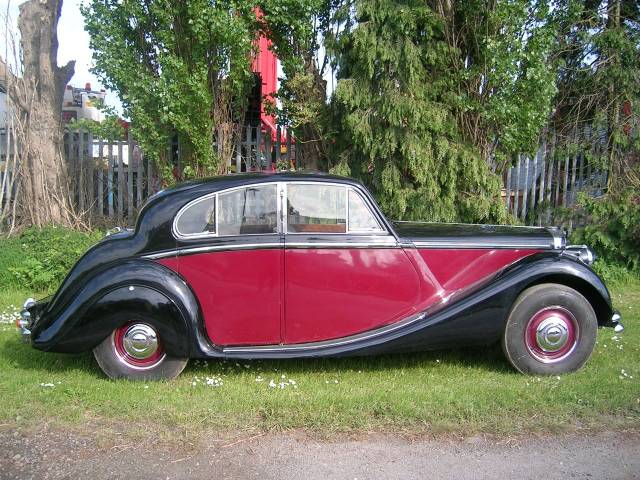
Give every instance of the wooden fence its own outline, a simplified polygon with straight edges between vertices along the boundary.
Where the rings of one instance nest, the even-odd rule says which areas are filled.
[[[576,204],[580,191],[594,198],[605,193],[608,179],[606,171],[594,165],[581,153],[555,158],[552,152],[543,145],[534,157],[519,155],[514,166],[508,168],[504,175],[504,184],[503,195],[506,211],[528,225],[545,225],[554,221],[553,212],[557,207],[570,207]]]
[[[162,188],[157,172],[132,138],[121,141],[108,141],[94,138],[89,131],[65,131],[64,150],[69,166],[72,195],[79,210],[93,217],[115,217],[132,223],[146,198]],[[559,221],[552,216],[557,207],[570,207],[576,204],[579,191],[591,196],[599,196],[606,192],[607,172],[592,163],[581,153],[559,157],[546,145],[542,145],[535,156],[519,155],[514,165],[505,171],[503,177],[504,184],[503,195],[506,211],[527,225],[545,225]],[[231,173],[251,171],[273,171],[279,166],[295,166],[298,162],[295,140],[278,129],[275,136],[265,135],[257,127],[246,127],[227,162],[227,171]],[[19,151],[11,148],[5,134],[0,130],[0,187],[9,189],[11,172],[3,169],[1,164],[7,153]],[[180,170],[180,146],[174,144],[170,150],[174,152],[176,168]],[[12,197],[7,190],[0,198],[5,200]]]
[[[71,174],[71,191],[79,210],[92,215],[123,218],[133,221],[146,198],[162,188],[159,178],[151,161],[145,158],[139,146],[131,137],[125,141],[106,141],[94,138],[90,132],[82,131],[66,131],[65,136],[65,153]],[[273,171],[279,162],[295,165],[295,140],[288,136],[284,138],[279,127],[274,140],[270,135],[265,135],[256,127],[246,127],[243,137],[235,145],[233,155],[228,159],[227,168],[228,173],[255,171]],[[179,145],[173,145],[170,154],[175,156],[175,174],[181,170]]]

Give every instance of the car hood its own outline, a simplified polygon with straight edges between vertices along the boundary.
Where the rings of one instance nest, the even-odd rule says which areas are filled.
[[[393,221],[392,225],[403,242],[412,242],[418,247],[441,248],[520,248],[543,249],[563,249],[566,243],[564,233],[556,228],[494,225],[460,224],[416,222]]]

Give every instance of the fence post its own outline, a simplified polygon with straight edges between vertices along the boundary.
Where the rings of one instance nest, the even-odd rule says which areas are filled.
[[[147,197],[150,197],[153,193],[152,179],[153,177],[153,167],[152,162],[150,156],[147,160]]]
[[[95,171],[94,148],[94,143],[93,134],[90,132],[88,132],[87,145],[87,166],[88,188],[88,193],[89,203],[88,207],[90,212],[95,211],[96,203],[94,182],[95,184]]]
[[[99,138],[98,143],[98,147],[99,151],[98,156],[98,164],[97,183],[98,199],[97,197],[98,205],[98,215],[104,215],[104,208],[103,201],[104,203],[103,192],[104,187],[103,182],[104,168],[103,149],[103,140]]]
[[[537,152],[533,159],[533,167],[531,187],[530,194],[529,211],[533,217],[535,212],[536,198],[538,176],[537,175],[538,171],[537,167],[538,161],[538,154]],[[535,221],[532,216],[532,225]]]
[[[127,201],[127,209],[128,223],[131,223],[133,215],[133,167],[132,163],[133,159],[133,145],[130,133],[128,130],[127,135]]]
[[[113,142],[109,140],[108,147],[108,171],[107,186],[108,190],[107,194],[108,206],[108,214],[111,218],[114,214],[114,191],[113,184],[114,186],[113,177]]]
[[[280,164],[281,148],[281,126],[279,125],[277,126],[276,135],[276,150],[275,154],[276,166],[276,170],[278,167],[279,162]]]
[[[237,136],[236,155],[236,173],[240,173],[241,171],[241,165],[242,151],[241,153],[242,145],[242,132],[240,128]]]
[[[514,214],[517,219],[519,216],[519,198],[520,182],[520,178],[521,158],[519,154],[518,157],[517,164],[515,174],[516,172],[516,185],[515,189],[514,208]]]
[[[77,191],[80,211],[84,214],[85,208],[85,191],[84,158],[84,131],[80,129],[78,131],[78,154],[77,158],[78,182],[78,186]]]
[[[124,203],[125,181],[124,175],[123,152],[123,144],[122,140],[118,140],[118,184],[117,195],[118,217],[123,219],[124,215]]]
[[[509,167],[507,168],[506,187],[506,200],[505,198],[506,212],[508,216],[510,209],[511,185],[511,180],[512,168],[509,164]]]
[[[261,130],[260,124],[256,129],[256,161],[258,170],[261,171],[265,169],[265,167],[262,161],[262,147],[261,143],[262,139]]]
[[[522,220],[525,221],[527,212],[527,205],[529,185],[528,186],[529,180],[529,166],[530,160],[527,156],[525,159],[524,186],[523,192],[522,211]]]
[[[538,153],[541,163],[540,184],[538,198],[539,204],[543,206],[545,199],[545,188],[546,160],[547,149],[546,132],[543,141],[543,145]],[[542,226],[542,211],[543,210],[539,209],[538,220],[538,226]]]
[[[137,169],[136,190],[136,206],[139,210],[142,205],[143,186],[144,184],[143,178],[144,178],[143,168],[143,164],[144,158],[142,150],[137,145],[133,147],[138,149]]]

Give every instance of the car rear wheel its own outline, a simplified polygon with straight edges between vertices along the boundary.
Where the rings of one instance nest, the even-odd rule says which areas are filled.
[[[586,363],[594,348],[597,331],[597,318],[591,305],[585,297],[572,288],[559,284],[542,284],[526,289],[515,301],[507,321],[502,340],[503,351],[512,365],[521,373],[548,375],[571,372],[579,369]]]
[[[139,320],[133,320],[116,329],[93,350],[94,356],[98,364],[105,374],[111,378],[125,378],[137,380],[155,380],[172,379],[179,375],[187,364],[188,359],[169,356],[165,351],[160,337],[157,331],[150,322]]]

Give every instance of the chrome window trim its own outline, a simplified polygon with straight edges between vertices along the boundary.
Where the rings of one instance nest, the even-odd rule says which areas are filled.
[[[217,236],[217,232],[218,212],[217,213],[218,205],[217,192],[214,192],[190,201],[179,210],[174,219],[172,225],[172,234],[177,239],[183,239],[187,240],[191,239],[206,238]],[[178,223],[180,218],[185,211],[191,207],[207,200],[214,198],[216,213],[215,211],[216,219],[216,232],[206,232],[189,234],[180,232],[178,228]]]
[[[334,182],[324,182],[297,181],[296,180],[284,182],[284,191],[282,208],[284,213],[283,216],[283,231],[285,235],[309,235],[311,232],[288,232],[288,213],[286,208],[288,197],[288,185],[310,185],[337,186],[345,189],[345,232],[313,232],[312,235],[339,235],[343,236],[350,235],[368,235],[391,236],[390,232],[380,221],[366,195],[363,195],[360,189],[353,185]],[[365,207],[379,226],[379,230],[351,230],[349,224],[349,189],[361,198]]]
[[[266,187],[273,185],[275,188],[277,213],[280,208],[280,201],[278,197],[279,187],[282,182],[260,182],[253,184],[247,184],[229,188],[204,195],[189,202],[180,209],[176,215],[172,223],[172,233],[174,237],[179,240],[189,240],[207,238],[223,238],[236,236],[240,235],[219,235],[219,195],[224,194],[238,190],[249,188],[253,186]],[[182,214],[190,207],[211,198],[215,198],[215,223],[215,232],[207,232],[192,234],[184,234],[180,232],[177,227],[178,222]],[[279,227],[277,225],[276,232],[264,233],[242,234],[242,236],[255,236],[276,235],[280,233]]]

